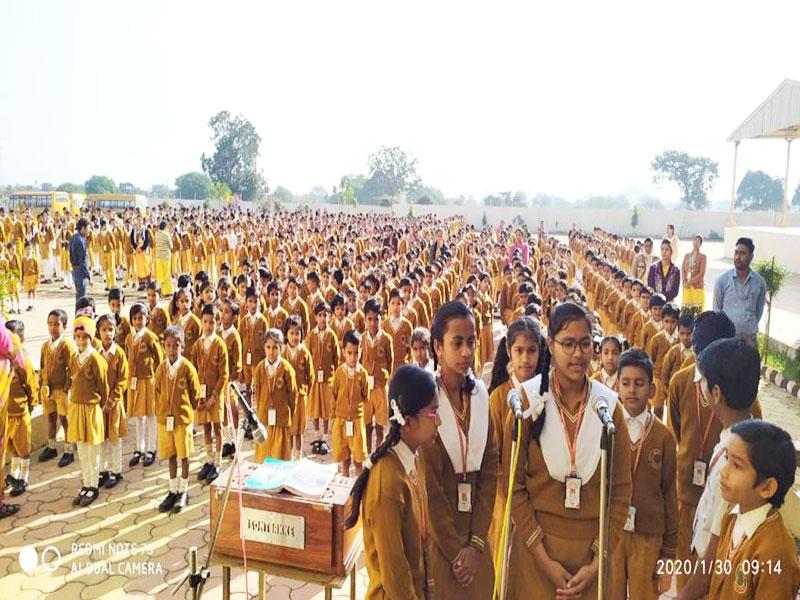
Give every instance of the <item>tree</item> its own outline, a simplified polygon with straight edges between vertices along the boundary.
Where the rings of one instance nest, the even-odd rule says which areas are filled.
[[[213,185],[211,181],[205,174],[198,172],[188,172],[176,178],[175,183],[177,197],[185,199],[195,199],[204,200],[210,195]]]
[[[93,175],[90,179],[85,182],[84,187],[86,193],[93,194],[102,194],[117,193],[118,189],[113,179],[106,176]]]
[[[665,209],[664,208],[663,202],[658,198],[646,195],[642,195],[638,200],[637,205],[642,209],[661,210]]]
[[[59,191],[71,193],[81,193],[85,190],[82,185],[66,182],[59,185],[56,189],[56,191]]]
[[[796,206],[800,206],[800,182],[799,182],[794,194],[792,202],[792,204]]]
[[[539,193],[531,199],[531,206],[538,208],[565,208],[570,207],[570,203],[566,200],[560,197],[547,194]]]
[[[599,209],[625,209],[629,208],[629,201],[627,197],[623,195],[617,196],[593,196],[576,202],[576,207]]]
[[[284,203],[293,201],[294,197],[291,191],[286,188],[282,186],[277,186],[272,193],[275,198]]]
[[[168,185],[160,184],[155,184],[151,187],[150,196],[154,198],[168,198],[174,195],[175,190],[171,189]]]
[[[639,223],[639,206],[638,204],[634,206],[634,207],[630,222],[632,229],[636,229]]]
[[[718,177],[718,167],[717,163],[708,158],[691,156],[686,152],[673,150],[668,150],[654,158],[651,164],[654,175],[653,179],[654,183],[659,183],[665,179],[677,184],[682,194],[681,201],[689,209],[702,209],[708,206],[709,202],[707,197]]]
[[[124,194],[141,194],[145,192],[139,188],[135,184],[128,182],[123,182],[119,184],[118,189],[119,193]]]
[[[47,182],[43,182],[40,186],[41,191],[54,191],[54,187],[52,183]]]
[[[203,154],[201,158],[202,169],[214,183],[224,182],[233,193],[245,200],[253,200],[268,191],[265,179],[257,165],[261,137],[250,122],[241,115],[232,117],[228,111],[221,111],[210,119],[208,124],[212,131],[211,138],[215,146],[214,154],[210,157]]]
[[[789,272],[778,263],[775,262],[774,255],[771,260],[763,259],[756,262],[753,266],[754,270],[760,274],[764,279],[766,284],[766,295],[767,317],[765,336],[765,343],[764,356],[769,350],[770,338],[769,336],[770,332],[771,312],[774,299],[783,286]]]
[[[232,199],[232,193],[229,187],[225,183],[221,182],[216,182],[212,187],[210,193],[210,197],[217,200],[221,202],[230,202]]]
[[[432,204],[439,205],[443,205],[447,203],[444,195],[442,191],[432,186],[425,185],[421,185],[410,192],[407,196],[407,200],[411,203],[430,205]]]
[[[781,178],[774,179],[762,171],[752,171],[748,170],[737,189],[737,205],[746,211],[754,211],[761,210],[765,211],[780,210],[783,196],[783,183]]]
[[[335,185],[332,192],[332,196],[335,197],[336,201],[339,206],[356,206],[359,204],[349,176],[346,175],[341,178],[338,191]]]
[[[417,160],[409,155],[399,147],[382,146],[368,158],[369,177],[366,185],[370,186],[371,181],[373,189],[378,189],[384,193],[372,197],[378,198],[384,195],[388,196],[392,201],[396,201],[401,195],[417,188],[420,184],[420,179],[416,172]]]

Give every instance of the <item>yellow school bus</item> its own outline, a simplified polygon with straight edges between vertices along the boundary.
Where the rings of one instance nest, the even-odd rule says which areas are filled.
[[[147,207],[147,199],[144,195],[138,194],[87,194],[86,199],[88,204],[91,208],[100,210],[109,209],[123,211],[121,210],[135,209],[144,214]]]
[[[9,199],[9,208],[13,210],[23,208],[29,208],[35,212],[40,213],[47,209],[52,213],[59,212],[66,209],[73,213],[77,212],[73,207],[69,192],[47,191],[21,191],[11,193]]]

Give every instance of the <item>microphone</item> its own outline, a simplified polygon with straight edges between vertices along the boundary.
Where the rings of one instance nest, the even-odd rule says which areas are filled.
[[[515,419],[523,419],[522,402],[521,396],[518,391],[514,388],[509,390],[507,397],[507,403],[509,408],[514,415]]]
[[[245,413],[247,421],[253,433],[253,441],[256,443],[264,443],[267,438],[267,431],[263,424],[260,423],[255,412],[249,404],[246,399],[236,386],[231,383],[230,386],[236,393],[238,397],[239,403]]]
[[[595,398],[594,409],[606,429],[608,433],[615,434],[615,425],[609,409],[608,401],[601,397]]]

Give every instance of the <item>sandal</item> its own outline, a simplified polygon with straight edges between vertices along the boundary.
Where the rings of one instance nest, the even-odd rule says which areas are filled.
[[[12,516],[18,513],[20,509],[20,504],[2,504],[0,507],[0,519],[7,517]]]

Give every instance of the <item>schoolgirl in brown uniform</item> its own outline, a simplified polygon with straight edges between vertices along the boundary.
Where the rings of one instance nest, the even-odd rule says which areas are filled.
[[[148,310],[145,305],[138,303],[130,308],[130,319],[134,330],[126,341],[126,350],[130,373],[127,389],[128,394],[127,415],[134,420],[136,429],[136,445],[128,466],[137,466],[141,460],[144,466],[151,466],[155,460],[157,445],[157,434],[154,378],[156,370],[163,360],[163,352],[157,336],[145,326]]]
[[[316,373],[315,380],[309,399],[309,414],[313,421],[316,439],[312,444],[312,452],[324,455],[329,450],[327,442],[323,439],[320,430],[320,419],[323,423],[323,433],[327,437],[329,420],[333,403],[332,386],[334,373],[340,361],[340,347],[336,335],[328,325],[329,311],[328,305],[323,302],[318,302],[314,308],[316,326],[309,335],[307,341]]]
[[[598,545],[600,490],[600,443],[602,424],[592,408],[599,397],[607,402],[616,427],[617,440],[626,440],[628,435],[623,414],[615,393],[587,376],[592,351],[591,324],[584,308],[571,302],[566,302],[555,307],[548,328],[548,349],[541,375],[522,384],[523,408],[527,417],[522,421],[520,449],[512,502],[512,514],[515,530],[508,568],[508,589],[510,598],[523,598],[533,594],[542,598],[554,598],[571,593],[575,598],[589,599],[597,596]],[[612,554],[627,516],[631,493],[630,452],[623,443],[616,443],[612,457],[614,478],[609,500],[611,523],[609,542]],[[506,421],[506,434],[510,435],[513,425],[513,414]]]
[[[148,315],[147,328],[154,333],[163,344],[163,334],[165,330],[171,323],[168,311],[159,305],[161,298],[161,290],[157,282],[153,281],[147,285]]]
[[[131,331],[131,325],[127,316],[121,314],[124,306],[124,292],[118,288],[110,288],[108,295],[108,302],[109,308],[115,320],[115,337],[114,341],[118,345],[124,346],[127,338]]]
[[[229,380],[236,385],[240,380],[242,369],[242,346],[241,339],[235,325],[238,320],[240,310],[238,304],[231,300],[225,300],[220,303],[220,336],[225,343],[228,362],[228,370]],[[224,410],[223,423],[225,441],[222,448],[221,456],[226,457],[235,454],[235,439],[238,426],[238,403],[227,388],[225,397],[228,408]]]
[[[15,360],[12,367],[13,371],[8,391],[7,406],[7,419],[5,425],[5,434],[1,442],[11,450],[11,462],[8,476],[2,484],[11,486],[11,496],[19,496],[27,490],[29,474],[32,433],[31,413],[36,402],[38,387],[32,363],[25,353],[21,351],[23,366]],[[18,320],[10,320],[5,323],[5,327],[19,338],[20,343],[24,343],[24,324]],[[1,448],[0,455],[5,455],[5,448]]]
[[[226,408],[227,386],[229,379],[229,365],[226,344],[215,332],[217,317],[217,308],[212,304],[206,304],[202,311],[202,335],[193,348],[190,360],[197,370],[199,381],[199,389],[197,409],[195,413],[195,423],[203,425],[206,456],[206,460],[198,475],[198,480],[211,482],[217,477],[222,444],[222,424]]]
[[[187,288],[180,288],[174,293],[172,302],[173,306],[176,311],[176,324],[180,326],[184,333],[184,356],[190,356],[194,343],[199,339],[201,328],[199,318],[191,311],[192,301],[192,292]]]
[[[288,317],[285,324],[287,345],[285,358],[289,361],[295,372],[296,383],[298,391],[298,397],[292,417],[290,432],[293,440],[292,449],[292,460],[302,458],[303,436],[307,427],[305,406],[307,401],[309,392],[314,386],[316,374],[311,354],[303,342],[304,328],[298,314]]]
[[[95,323],[90,317],[80,316],[73,321],[74,334],[78,352],[72,357],[69,369],[71,374],[71,399],[69,406],[67,440],[77,445],[78,457],[82,472],[82,489],[73,501],[73,506],[87,506],[96,500],[99,494],[99,471],[100,447],[104,440],[104,424],[102,406],[107,402],[108,394],[107,365],[92,345],[92,341],[95,337]]]
[[[387,388],[389,379],[394,363],[393,345],[391,337],[381,329],[381,318],[382,308],[378,299],[371,299],[366,302],[364,307],[365,321],[365,331],[361,338],[361,361],[367,372],[367,378],[369,390],[369,397],[364,410],[364,416],[367,452],[371,453],[373,448],[372,435],[374,426],[376,438],[375,448],[383,442],[384,428],[388,426],[388,403]]]
[[[484,384],[471,374],[476,342],[475,323],[471,310],[459,301],[443,304],[433,319],[431,335],[435,360],[439,368],[437,376],[437,392],[442,425],[433,444],[422,449],[430,511],[430,528],[433,545],[431,552],[430,573],[436,584],[437,594],[444,598],[457,597],[482,600],[491,597],[494,584],[494,570],[488,544],[488,535],[496,493],[498,458],[490,415],[488,393]]]
[[[510,450],[512,439],[505,439],[505,424],[509,414],[508,395],[513,388],[521,394],[521,384],[534,377],[541,367],[544,341],[539,325],[532,317],[524,316],[517,319],[510,324],[506,334],[499,344],[493,364],[491,384],[489,390],[490,416],[500,461],[497,480],[497,491],[489,537],[490,546],[496,558],[506,503],[508,486],[508,469],[511,457]]]
[[[99,487],[114,488],[122,479],[122,444],[128,433],[127,418],[125,408],[125,394],[129,378],[128,362],[123,347],[115,342],[116,333],[114,319],[111,315],[103,315],[97,320],[101,343],[100,355],[104,358],[107,366],[107,379],[109,391],[106,401],[102,406],[105,429],[105,440],[103,444],[103,456],[100,464]]]
[[[277,329],[283,331],[285,327],[285,322],[289,315],[285,308],[280,304],[281,296],[281,284],[277,281],[271,281],[267,286],[267,294],[269,302],[269,306],[265,315],[266,316],[268,328]]]
[[[284,301],[283,306],[290,316],[294,314],[298,315],[301,319],[307,336],[311,328],[311,322],[308,305],[304,301],[299,295],[299,285],[297,277],[289,276],[286,286],[287,295]]]
[[[291,456],[291,419],[298,396],[294,370],[288,361],[280,356],[283,343],[283,333],[276,329],[270,329],[265,333],[264,344],[265,358],[255,367],[253,375],[253,386],[256,412],[260,422],[267,427],[267,438],[265,442],[256,445],[254,461],[261,464],[267,457],[282,460],[289,460]]]
[[[383,330],[392,338],[393,356],[393,360],[392,373],[398,369],[401,365],[410,360],[411,335],[414,329],[413,325],[408,319],[403,316],[403,296],[400,290],[394,289],[389,293],[388,310],[388,316],[382,323]]]
[[[366,598],[394,598],[406,600],[428,600],[436,588],[430,572],[430,521],[424,468],[418,454],[419,449],[433,441],[439,421],[436,385],[431,375],[418,367],[406,364],[392,379],[389,389],[392,405],[391,425],[386,439],[367,460],[352,490],[353,508],[344,527],[354,527],[361,517],[364,534],[364,559],[370,579]]]

